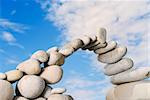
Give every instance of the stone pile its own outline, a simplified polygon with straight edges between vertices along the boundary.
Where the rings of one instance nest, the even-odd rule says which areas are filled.
[[[73,100],[73,99],[70,95],[64,94],[67,90],[64,88],[52,88],[51,85],[54,84],[58,83],[62,78],[63,74],[63,70],[61,66],[65,63],[65,58],[69,57],[72,54],[79,49],[92,51],[96,54],[98,55],[98,61],[107,65],[104,68],[104,74],[108,76],[111,76],[111,83],[115,85],[108,93],[107,96],[107,100],[137,100],[142,99],[147,100],[145,99],[150,98],[150,92],[149,94],[150,88],[150,82],[148,81],[140,81],[149,77],[150,75],[150,68],[148,67],[137,69],[133,67],[134,63],[133,63],[132,59],[131,59],[127,57],[123,57],[125,56],[127,52],[127,48],[123,46],[118,46],[116,42],[114,41],[107,42],[106,39],[106,30],[103,28],[101,28],[99,33],[95,36],[84,36],[79,39],[76,39],[68,43],[62,47],[61,48],[53,47],[47,50],[48,51],[40,50],[39,50],[32,54],[32,56],[28,59],[19,64],[15,70],[12,70],[5,73],[0,73],[0,100]],[[12,84],[17,81],[15,92],[15,94],[13,89]]]

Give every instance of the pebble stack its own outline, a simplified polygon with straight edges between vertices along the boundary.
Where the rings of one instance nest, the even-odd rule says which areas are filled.
[[[106,29],[102,28],[101,27],[99,33],[96,34],[96,36],[84,36],[79,39],[76,39],[66,44],[62,47],[58,48],[59,47],[54,47],[50,48],[46,51],[42,50],[39,50],[32,54],[32,56],[21,63],[17,66],[15,70],[12,70],[5,73],[0,73],[0,91],[4,91],[0,93],[0,100],[73,100],[73,99],[70,95],[64,94],[67,90],[64,88],[53,88],[50,86],[57,83],[62,79],[63,75],[63,70],[62,66],[65,62],[65,59],[79,49],[93,51],[97,56],[98,61],[107,65],[105,66],[104,67],[104,74],[111,77],[111,83],[115,85],[114,86],[108,93],[106,99],[109,100],[140,100],[138,99],[146,100],[150,99],[150,81],[142,81],[150,76],[150,67],[141,68],[137,69],[138,68],[133,68],[134,64],[131,58],[125,57],[123,56],[125,56],[127,52],[127,48],[123,46],[118,46],[118,45],[115,41],[111,41],[107,42],[106,39]],[[12,84],[14,83],[17,82],[16,87],[16,89],[13,89]],[[44,67],[41,67],[43,63]]]

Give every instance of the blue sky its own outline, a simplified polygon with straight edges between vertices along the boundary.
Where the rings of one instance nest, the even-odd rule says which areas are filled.
[[[149,0],[142,1],[122,2],[117,2],[115,1],[109,2],[96,1],[92,2],[88,0],[82,1],[72,1],[74,0],[66,1],[59,1],[55,0],[51,1],[47,0],[41,1],[43,0],[0,0],[0,72],[5,72],[9,70],[13,69],[21,62],[26,59],[30,57],[31,54],[37,50],[41,49],[46,50],[51,47],[56,46],[60,46],[69,40],[82,36],[86,34],[91,35],[95,34],[98,31],[99,27],[105,27],[108,32],[107,40],[116,40],[120,45],[124,45],[128,47],[128,56],[132,58],[135,62],[135,66],[140,67],[150,66],[149,59],[149,49],[150,49],[148,40],[150,36],[148,33],[149,32],[148,23],[150,16],[149,4]],[[105,100],[105,93],[107,89],[111,86],[108,77],[104,76],[102,72],[102,64],[98,63],[94,53],[78,51],[70,57],[66,59],[66,61],[63,66],[64,72],[64,76],[62,80],[59,84],[56,84],[56,86],[61,87],[65,87],[68,89],[68,93],[72,95],[76,100],[99,100],[97,99]]]

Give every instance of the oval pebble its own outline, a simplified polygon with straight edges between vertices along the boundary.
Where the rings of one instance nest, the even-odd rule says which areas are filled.
[[[73,100],[73,98],[71,96],[59,94],[55,94],[51,95],[48,99],[49,100]]]
[[[89,49],[93,47],[98,45],[99,43],[100,45],[100,42],[96,40],[95,42],[92,42],[88,45],[82,48],[84,50]]]
[[[93,50],[94,51],[100,48],[104,48],[106,45],[107,47],[107,43],[99,43],[99,44],[90,48],[89,49],[89,50]]]
[[[23,72],[22,72],[19,70],[13,70],[6,72],[7,78],[8,81],[13,82],[18,80],[23,76]]]
[[[52,47],[50,48],[46,51],[49,56],[51,52],[58,52],[59,51],[58,47]]]
[[[127,70],[133,67],[134,64],[132,60],[128,58],[124,58],[122,59],[116,63],[112,64],[109,64],[104,67],[104,71],[105,75],[108,75],[109,76],[117,74]]]
[[[45,87],[43,94],[42,92],[42,96],[45,98],[48,98],[51,94],[52,87],[48,86],[46,86],[46,89]]]
[[[83,43],[83,46],[81,47],[84,47],[88,45],[89,43],[90,45],[91,39],[91,38],[87,36],[83,36],[81,39]]]
[[[116,48],[117,44],[115,41],[112,41],[108,42],[106,47],[104,48],[100,48],[94,51],[96,54],[102,54],[112,50]]]
[[[6,79],[6,74],[4,73],[0,73],[0,80],[2,80]]]
[[[19,92],[21,93],[21,95],[27,98],[32,99],[37,97],[40,96],[43,91],[45,87],[45,81],[41,78],[37,76],[33,75],[27,75],[25,76],[19,80],[18,84],[17,84]]]
[[[54,84],[60,81],[63,75],[63,71],[61,67],[56,65],[52,65],[54,66],[49,66],[45,68],[43,72],[42,72],[40,76],[48,83],[50,84]]]
[[[143,67],[129,71],[126,72],[126,71],[112,76],[111,78],[111,82],[114,84],[120,84],[129,82],[133,82],[142,80],[149,77],[150,75],[150,67]]]
[[[100,27],[99,32],[97,35],[97,40],[101,43],[105,43],[106,41],[106,33],[107,33],[105,28],[101,28]]]
[[[11,84],[12,83],[7,82],[9,81],[4,80],[0,80],[0,100],[13,100],[14,95],[13,97],[14,92],[13,88]]]
[[[119,47],[117,48],[116,48],[113,50],[109,52],[99,55],[98,56],[98,61],[102,62],[103,63],[111,64],[117,62],[121,59],[122,59],[123,55],[124,57],[127,51],[127,48],[125,47]]]
[[[74,53],[75,52],[74,48],[70,47],[64,47],[66,46],[62,47],[59,51],[59,53],[63,54],[66,58],[67,57]]]
[[[65,61],[65,56],[62,54],[58,52],[54,52],[56,51],[50,53],[50,57],[48,63],[48,65],[63,65]]]
[[[35,99],[33,100],[46,100],[46,98],[40,97]]]
[[[21,63],[17,66],[17,69],[23,72],[25,72],[25,73],[30,75],[35,74],[39,74],[41,71],[40,62],[35,59],[29,59]]]
[[[15,96],[13,100],[30,100],[24,97],[19,96]]]
[[[82,47],[83,45],[83,41],[80,39],[77,39],[73,40],[67,44],[65,44],[69,47],[71,47],[75,49],[76,50]]]
[[[65,88],[54,88],[51,90],[51,94],[62,94],[67,91],[66,90]]]

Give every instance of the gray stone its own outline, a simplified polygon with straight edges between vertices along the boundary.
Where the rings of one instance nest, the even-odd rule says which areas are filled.
[[[35,59],[29,59],[21,63],[17,66],[17,69],[21,71],[26,73],[27,74],[39,74],[41,71],[40,62]]]
[[[114,84],[120,84],[129,82],[133,82],[142,80],[148,78],[150,75],[150,67],[143,67],[129,71],[126,72],[126,71],[115,75],[111,77],[111,82]]]
[[[103,48],[108,45],[106,44],[108,43],[99,43],[99,44],[90,48],[89,49],[89,50],[93,50],[94,51],[98,49]]]
[[[108,63],[109,64],[117,62],[121,59],[122,59],[123,55],[124,57],[127,51],[127,48],[125,47],[119,47],[117,48],[116,48],[113,50],[109,52],[102,54],[98,56],[98,61],[102,62],[103,63]]]
[[[117,74],[127,70],[133,67],[133,63],[134,64],[132,60],[128,58],[124,58],[122,59],[116,63],[112,64],[109,64],[104,67],[104,73],[109,76]]]
[[[14,92],[13,88],[11,84],[12,83],[7,82],[9,81],[4,80],[0,80],[0,100],[13,100],[14,95],[13,97]]]
[[[80,39],[77,39],[73,40],[65,45],[65,46],[74,48],[76,50],[80,48],[84,45],[82,40]]]
[[[88,45],[89,43],[90,45],[91,39],[91,38],[87,36],[84,36],[80,39],[82,40],[84,45],[81,47],[84,47]]]
[[[46,98],[40,97],[35,99],[33,100],[46,100]]]
[[[15,96],[13,100],[30,100],[26,98],[21,96]]]
[[[55,94],[51,95],[48,99],[49,100],[73,100],[73,98],[71,96],[59,94]]]
[[[59,51],[58,47],[53,47],[51,48],[50,48],[46,51],[49,56],[51,52],[58,52]]]
[[[53,88],[51,92],[51,94],[62,94],[67,91],[66,90],[65,88]]]
[[[6,79],[6,74],[4,73],[0,73],[0,80],[2,80]]]
[[[48,86],[46,86],[46,89],[45,87],[43,94],[42,92],[42,96],[45,98],[48,98],[51,94],[52,87]]]
[[[73,47],[69,47],[66,46],[62,47],[59,51],[59,53],[63,54],[66,58],[67,57],[74,53],[75,51]]]
[[[54,66],[49,66],[45,68],[43,72],[42,72],[40,76],[48,83],[50,84],[54,84],[60,81],[63,75],[63,71],[61,67],[56,65],[52,65]]]
[[[18,80],[23,76],[23,72],[22,72],[19,70],[13,70],[6,72],[7,78],[8,81],[13,82]]]
[[[36,98],[41,95],[45,87],[45,81],[41,78],[37,76],[33,75],[27,75],[25,76],[19,80],[18,84],[17,84],[19,92],[21,93],[21,95],[27,98],[31,99]]]
[[[97,40],[101,43],[105,43],[106,41],[106,33],[107,33],[105,28],[100,28],[99,33],[97,35]]]
[[[84,50],[91,48],[98,45],[99,43],[100,45],[100,42],[96,40],[95,42],[92,42],[88,45],[82,48]]]
[[[115,41],[112,41],[108,42],[106,47],[104,48],[100,48],[94,51],[96,54],[102,54],[110,51],[116,48],[117,44]]]
[[[43,50],[39,50],[35,52],[31,57],[33,59],[35,59],[43,63],[47,61],[48,59],[48,54]]]

